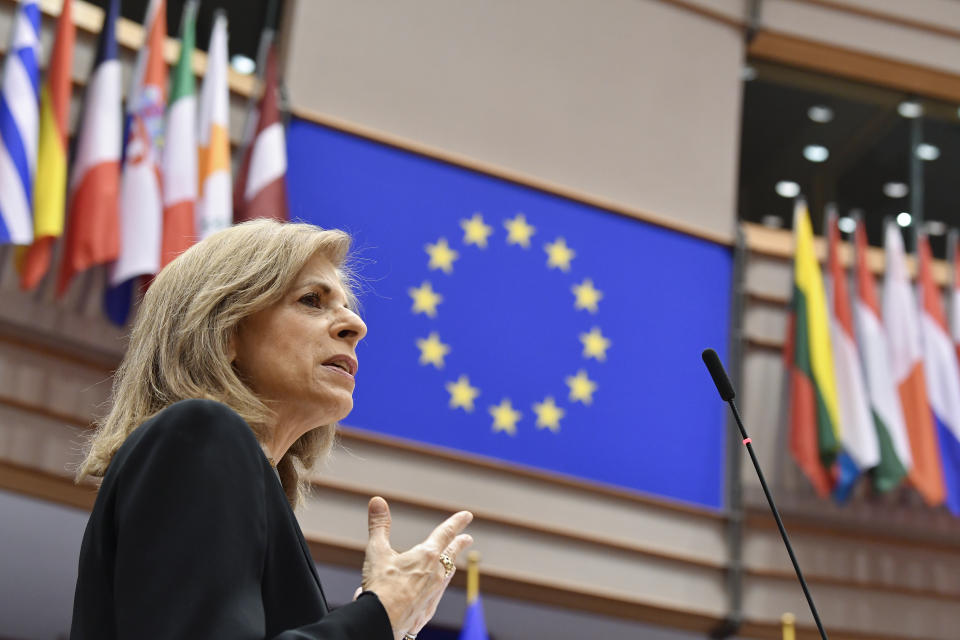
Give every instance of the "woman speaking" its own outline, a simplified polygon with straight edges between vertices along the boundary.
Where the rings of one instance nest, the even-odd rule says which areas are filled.
[[[331,612],[293,510],[309,484],[305,474],[331,450],[337,423],[350,413],[357,369],[356,346],[368,330],[356,311],[351,276],[345,264],[350,241],[345,232],[257,219],[219,232],[189,249],[160,272],[143,299],[124,360],[115,375],[111,409],[98,425],[77,478],[103,477],[82,542],[71,632],[71,640],[146,639],[401,639],[414,637],[432,616],[454,570],[454,559],[473,540],[462,532],[473,516],[465,511],[452,515],[420,544],[400,554],[390,547],[390,509],[381,497],[369,501],[369,537],[362,572],[362,592],[350,603]]]

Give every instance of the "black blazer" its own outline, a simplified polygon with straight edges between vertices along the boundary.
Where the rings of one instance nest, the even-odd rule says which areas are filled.
[[[135,429],[113,458],[100,489],[82,541],[70,640],[167,639],[390,640],[393,636],[387,614],[376,595],[370,592],[334,611],[329,610],[308,548],[276,474],[246,422],[226,405],[206,400],[186,400],[172,405]]]

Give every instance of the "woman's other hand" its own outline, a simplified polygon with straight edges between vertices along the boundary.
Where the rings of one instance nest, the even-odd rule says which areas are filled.
[[[460,552],[472,543],[471,535],[461,533],[472,520],[472,513],[465,511],[458,512],[439,525],[423,542],[402,553],[393,550],[389,541],[391,518],[388,505],[383,498],[375,497],[370,500],[368,507],[369,538],[364,561],[362,582],[363,588],[376,593],[387,613],[396,638],[402,639],[405,632],[416,633],[432,618],[441,596],[449,584],[453,571],[447,576],[440,555],[445,554],[454,560]]]

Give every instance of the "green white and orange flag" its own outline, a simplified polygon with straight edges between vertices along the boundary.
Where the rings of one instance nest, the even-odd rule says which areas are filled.
[[[181,28],[181,50],[178,62],[174,71],[168,110],[162,162],[163,179],[163,219],[161,253],[161,268],[196,242],[195,208],[198,186],[196,134],[196,102],[194,74],[192,64],[195,41],[195,26],[198,0],[191,0],[185,5]]]
[[[67,178],[68,123],[72,84],[71,75],[75,42],[75,26],[72,19],[72,0],[64,0],[57,24],[55,41],[45,81],[41,89],[39,121],[39,141],[36,172],[34,180],[34,242],[27,250],[20,265],[21,286],[25,291],[35,288],[49,269],[55,239],[63,234],[66,202]]]
[[[834,486],[832,470],[839,447],[839,416],[827,302],[821,272],[814,245],[814,237],[806,203],[798,198],[794,213],[795,260],[794,265],[794,283],[787,342],[784,352],[790,391],[789,441],[792,455],[819,495],[826,497]]]
[[[886,330],[881,320],[881,313],[874,278],[867,265],[867,239],[863,221],[858,221],[855,231],[856,271],[856,292],[854,310],[861,354],[870,398],[870,405],[879,445],[880,460],[872,472],[874,487],[879,492],[889,491],[899,486],[912,465],[912,455],[897,384],[894,378],[889,355]]]
[[[227,14],[221,9],[216,11],[208,50],[207,67],[200,96],[198,138],[197,142],[199,194],[196,214],[197,232],[201,238],[233,224],[229,127],[228,48]]]

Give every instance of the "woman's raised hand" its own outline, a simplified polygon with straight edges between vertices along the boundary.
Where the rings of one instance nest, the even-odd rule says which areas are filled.
[[[406,632],[417,633],[434,614],[439,600],[450,581],[453,572],[447,574],[440,555],[445,554],[455,561],[458,554],[472,543],[472,536],[461,533],[474,517],[467,511],[458,512],[439,525],[423,542],[402,553],[393,550],[389,540],[391,519],[388,505],[383,498],[375,497],[370,500],[368,507],[369,538],[363,566],[362,588],[376,593],[387,612],[396,638],[401,639]]]

